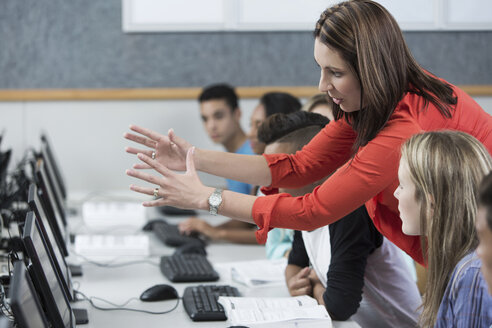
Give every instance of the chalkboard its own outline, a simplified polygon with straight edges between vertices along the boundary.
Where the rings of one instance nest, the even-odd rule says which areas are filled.
[[[62,89],[85,88],[143,88],[198,87],[219,81],[226,81],[237,86],[307,86],[318,85],[319,73],[313,59],[313,38],[310,32],[210,32],[166,33],[123,33],[122,28],[122,0],[52,0],[48,1],[28,0],[0,0],[0,89],[14,89],[49,88]],[[423,67],[455,84],[492,84],[492,31],[432,32],[415,31],[404,33],[414,56]]]

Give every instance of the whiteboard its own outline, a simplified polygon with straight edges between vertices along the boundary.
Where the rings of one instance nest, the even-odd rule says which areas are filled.
[[[122,20],[123,31],[128,33],[141,32],[234,31],[312,31],[317,20],[323,10],[340,1],[332,0],[122,0],[122,7],[123,11]],[[425,30],[434,31],[445,30],[492,30],[492,0],[378,0],[395,18],[404,31]]]

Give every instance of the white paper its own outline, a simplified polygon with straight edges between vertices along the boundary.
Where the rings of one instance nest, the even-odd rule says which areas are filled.
[[[261,298],[235,297],[219,297],[219,303],[223,306],[229,321],[235,325],[247,325],[257,323],[267,323],[282,322],[296,320],[312,320],[314,319],[332,322],[324,306],[318,305],[317,301],[313,298],[308,296],[299,296],[297,297],[283,297]]]
[[[237,262],[230,263],[231,267],[231,276],[234,281],[244,284],[249,287],[262,286],[267,286],[281,285],[285,284],[284,272],[288,261],[284,258],[283,259],[273,260],[261,260]]]

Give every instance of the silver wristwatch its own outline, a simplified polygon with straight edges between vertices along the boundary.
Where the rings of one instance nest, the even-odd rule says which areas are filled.
[[[209,196],[208,200],[209,206],[209,210],[210,214],[215,215],[217,215],[218,211],[218,208],[222,202],[222,189],[218,188],[216,188],[214,192]]]

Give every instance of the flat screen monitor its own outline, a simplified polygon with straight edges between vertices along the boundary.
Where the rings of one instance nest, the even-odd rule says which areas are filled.
[[[49,320],[54,328],[66,328],[75,327],[74,315],[68,300],[53,265],[39,226],[38,222],[34,217],[34,212],[30,211],[27,215],[24,228],[23,240],[27,256],[30,260],[29,272],[34,283],[36,289],[41,298]]]
[[[53,151],[47,136],[44,132],[41,136],[41,151],[42,155],[45,159],[49,168],[49,172],[54,174],[52,177],[57,188],[58,189],[63,200],[66,199],[67,194],[65,180],[61,171],[59,167]]]
[[[67,228],[63,221],[60,211],[56,204],[55,197],[52,187],[48,180],[45,168],[46,168],[44,160],[38,159],[35,166],[35,173],[38,189],[38,194],[43,204],[48,218],[56,237],[61,239],[57,241],[65,256],[68,255],[68,250],[66,245],[67,237]]]
[[[0,328],[10,328],[12,327],[11,322],[11,321],[4,316],[1,316],[0,319]]]
[[[21,261],[17,261],[14,265],[13,275],[11,281],[9,294],[10,300],[10,305],[18,328],[30,328],[32,327],[47,328],[48,324],[38,296],[35,290],[31,279],[26,269],[25,264]]]
[[[28,200],[31,210],[33,211],[40,227],[48,252],[53,260],[54,266],[56,271],[60,277],[62,285],[69,300],[73,300],[73,289],[71,283],[71,274],[64,257],[55,240],[56,238],[54,235],[49,223],[45,212],[38,195],[36,184],[31,184],[29,188],[29,193]]]

